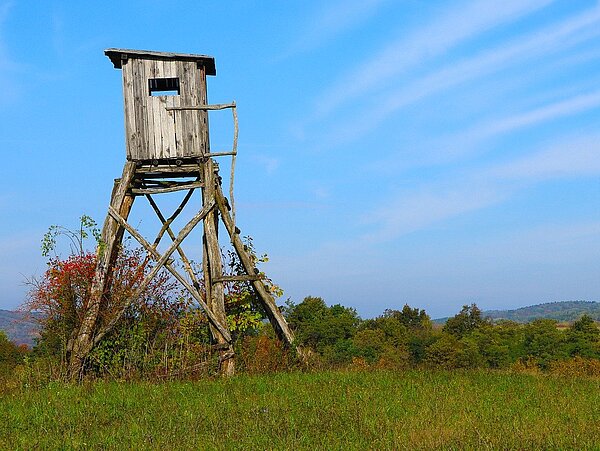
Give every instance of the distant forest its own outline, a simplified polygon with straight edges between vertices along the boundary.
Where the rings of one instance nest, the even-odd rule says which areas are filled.
[[[484,315],[495,320],[504,319],[522,323],[527,323],[537,319],[553,319],[562,322],[570,322],[578,320],[582,316],[586,314],[596,321],[600,321],[600,302],[588,301],[565,301],[557,302],[545,303],[521,308],[513,310],[495,310],[485,311]]]
[[[508,320],[520,323],[527,323],[539,319],[551,319],[561,322],[572,322],[577,320],[585,314],[600,322],[600,302],[592,301],[561,301],[534,305],[511,310],[490,310],[482,312],[482,316],[494,320]],[[38,323],[35,319],[20,312],[0,309],[0,330],[3,330],[11,341],[18,345],[25,344],[30,347],[34,346],[39,327]],[[437,324],[445,324],[448,318],[447,317],[432,320]]]

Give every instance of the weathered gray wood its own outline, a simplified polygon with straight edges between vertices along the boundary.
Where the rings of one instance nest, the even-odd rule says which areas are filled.
[[[146,289],[149,283],[163,266],[190,292],[204,310],[212,326],[216,328],[225,339],[224,343],[231,343],[231,337],[226,327],[213,312],[199,293],[195,287],[193,287],[171,265],[167,263],[168,258],[200,220],[204,218],[208,212],[213,210],[214,203],[202,210],[185,226],[166,252],[161,256],[155,248],[148,242],[132,227],[123,219],[115,209],[109,206],[109,214],[143,246],[156,261],[156,265],[144,279],[136,291],[136,293],[129,298],[129,302],[123,305],[118,315],[114,316],[111,321],[98,335],[96,343],[100,341],[114,326],[118,321],[128,306],[137,299],[142,292]]]
[[[156,249],[165,230],[173,241],[177,238],[169,226],[175,218],[180,212],[191,196],[193,190],[191,190],[185,198],[183,202],[173,215],[168,219],[166,219],[150,195],[147,195],[146,197],[162,224],[162,227],[160,232],[152,246],[155,250]],[[185,254],[181,246],[177,246],[177,250],[184,265],[184,269],[188,274],[193,283],[194,287],[198,289],[200,285],[191,265],[190,261]]]
[[[147,83],[140,82],[147,79],[144,62],[143,60],[132,60],[127,66],[131,65],[133,73],[133,82],[134,99],[125,99],[125,102],[133,103],[132,107],[135,115],[136,130],[130,131],[129,135],[136,133],[136,139],[131,148],[137,151],[128,157],[132,160],[143,160],[148,159],[151,151],[150,147],[155,145],[149,142],[150,123],[148,121],[148,108],[146,99],[147,95]]]
[[[220,110],[232,108],[235,108],[236,106],[235,102],[225,104],[214,104],[210,105],[202,104],[198,105],[180,106],[167,107],[168,110],[173,111],[201,111]]]
[[[107,285],[123,234],[123,229],[108,213],[103,226],[101,238],[102,242],[98,249],[96,267],[92,283],[88,304],[79,329],[68,345],[69,363],[69,377],[73,380],[79,378],[83,367],[84,360],[92,349],[94,343],[93,338],[96,328],[102,299],[107,289]],[[118,212],[121,217],[127,218],[133,203],[133,197],[129,196],[127,192],[135,173],[135,163],[127,162],[124,167],[122,176],[116,184],[110,203],[109,208]]]
[[[232,156],[237,155],[237,152],[231,151],[225,151],[221,152],[212,152],[204,155],[205,157],[209,157],[228,156]]]
[[[203,186],[203,182],[194,182],[190,183],[174,186],[162,188],[132,188],[131,191],[134,194],[138,195],[167,193],[179,191],[199,188]]]
[[[213,282],[229,282],[246,281],[250,281],[259,280],[261,276],[253,275],[236,275],[234,276],[223,276],[219,278],[213,279]]]
[[[135,106],[133,102],[135,98],[134,85],[133,81],[135,77],[132,63],[123,68],[122,74],[124,106],[125,126],[126,145],[127,159],[131,159],[133,155],[139,154],[139,144],[138,129],[136,125],[136,121]]]
[[[121,68],[123,64],[123,59],[127,60],[136,59],[155,59],[163,61],[185,61],[205,66],[208,75],[216,75],[215,62],[213,57],[206,55],[181,53],[163,52],[141,50],[109,48],[104,51],[116,68]]]
[[[201,170],[201,166],[198,164],[183,164],[179,166],[171,165],[173,166],[166,166],[162,165],[156,166],[141,166],[136,169],[136,173],[141,174],[149,175],[156,174],[187,174],[192,173],[196,174]]]
[[[201,156],[209,151],[207,110],[198,111],[180,110],[181,104],[198,105],[206,104],[206,73],[211,74],[210,62],[214,65],[214,60],[209,57],[159,52],[135,51],[108,49],[106,52],[116,66],[123,69],[126,138],[127,144],[127,159],[134,161],[170,159]],[[172,96],[152,96],[149,91],[148,82],[149,78],[179,78],[180,95]],[[177,55],[182,55],[182,59],[177,59]],[[126,57],[126,63],[121,62]]]
[[[294,336],[292,332],[276,304],[274,299],[268,291],[261,279],[252,281],[252,282],[264,309],[277,334],[283,342],[288,345],[292,345],[294,340]],[[225,198],[219,185],[215,187],[215,199],[234,248],[236,251],[244,268],[248,274],[254,273],[254,264],[246,251],[239,235],[236,231],[235,225],[228,211]],[[298,348],[299,353],[302,354],[302,350]]]
[[[205,216],[204,223],[204,235],[203,239],[208,259],[208,268],[210,276],[208,280],[210,287],[210,296],[207,300],[208,305],[220,322],[226,323],[226,316],[224,300],[224,283],[220,280],[223,276],[223,268],[221,256],[221,251],[218,240],[218,213],[215,208]],[[213,161],[210,159],[204,163],[204,175],[205,185],[203,189],[203,203],[215,203],[215,186],[217,182]],[[231,346],[228,350],[221,353],[221,373],[225,375],[233,375],[235,370],[233,356],[233,349]],[[213,330],[213,334],[218,343],[226,343],[225,337]]]

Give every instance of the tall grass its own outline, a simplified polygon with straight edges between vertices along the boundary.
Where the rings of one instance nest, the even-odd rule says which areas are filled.
[[[0,402],[0,446],[5,449],[283,449],[420,449],[443,448],[484,449],[597,448],[600,443],[600,380],[478,371],[454,372],[415,371],[395,372],[366,372],[283,373],[267,376],[241,376],[224,380],[203,380],[194,382],[138,383],[97,382],[79,386],[52,383],[43,389],[11,391],[2,395]]]

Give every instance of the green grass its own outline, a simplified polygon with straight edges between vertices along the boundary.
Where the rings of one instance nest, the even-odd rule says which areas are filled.
[[[270,376],[240,376],[227,380],[188,382],[170,382],[161,384],[101,382],[80,386],[53,384],[43,389],[8,392],[0,400],[0,447],[7,449],[344,449],[411,449],[452,448],[481,449],[600,448],[600,380],[485,372],[439,372],[409,371],[404,373],[381,372],[329,372],[314,374],[278,374]]]

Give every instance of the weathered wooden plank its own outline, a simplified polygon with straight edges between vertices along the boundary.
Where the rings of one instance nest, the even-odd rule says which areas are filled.
[[[292,345],[294,340],[294,335],[277,306],[275,301],[266,288],[261,279],[252,281],[252,282],[264,309],[277,334],[283,342],[288,345]],[[227,208],[226,201],[219,184],[215,188],[215,199],[232,243],[246,272],[250,275],[254,273],[254,265],[250,257],[245,249],[234,223]],[[298,347],[298,351],[302,356],[303,350]]]
[[[188,140],[186,144],[186,156],[198,156],[203,154],[206,150],[202,147],[201,124],[201,120],[200,115],[196,112],[190,111],[188,114],[187,128],[184,133]],[[200,70],[194,63],[183,63],[186,77],[186,83],[188,91],[183,101],[187,104],[197,105],[201,103]]]
[[[221,251],[218,240],[218,211],[215,209],[207,214],[204,220],[204,235],[203,239],[208,259],[208,268],[210,276],[209,281],[211,296],[207,299],[207,303],[210,309],[214,312],[217,319],[221,322],[226,324],[226,317],[224,301],[224,284],[220,280],[223,276],[223,266],[221,256]],[[203,164],[205,185],[203,189],[203,203],[215,203],[215,186],[217,182],[213,160],[209,159]],[[221,355],[221,373],[225,375],[231,375],[235,372],[233,356],[233,349],[231,346],[228,351],[223,351]],[[213,335],[216,339],[218,343],[226,343],[225,337],[213,330]]]
[[[232,103],[222,104],[216,104],[208,105],[210,104],[195,105],[191,105],[187,106],[185,105],[177,107],[171,107],[167,109],[174,110],[191,110],[189,111],[196,110],[204,111],[211,110],[221,110],[231,108],[235,108],[237,103],[233,102]]]
[[[219,278],[213,280],[213,282],[227,282],[250,281],[259,280],[261,276],[255,275],[235,275],[231,276],[223,276]]]
[[[132,66],[132,75],[135,80],[132,80],[133,86],[134,97],[133,97],[136,132],[135,147],[135,155],[132,155],[132,159],[137,160],[147,159],[149,151],[148,144],[148,129],[146,85],[138,80],[146,80],[144,61],[133,59],[127,63]]]
[[[168,60],[185,61],[206,66],[207,73],[210,75],[216,75],[215,62],[213,57],[206,55],[181,53],[163,52],[141,50],[108,48],[104,52],[113,63],[115,68],[121,68],[123,57],[129,58],[148,59],[158,59],[163,61]]]
[[[148,92],[146,92],[145,104],[147,105],[147,110],[146,115],[148,128],[147,130],[148,152],[145,159],[160,159],[160,136],[157,141],[156,132],[158,123],[155,112],[155,97],[150,96]],[[143,65],[145,76],[145,90],[148,91],[147,81],[149,79],[156,78],[155,61],[143,61]]]
[[[175,186],[163,188],[132,188],[131,192],[136,195],[155,194],[167,193],[198,188],[203,186],[203,182],[193,182],[191,183],[183,184]]]
[[[123,234],[123,230],[109,213],[104,222],[101,238],[103,245],[98,247],[98,252],[95,271],[92,283],[88,304],[79,329],[66,346],[69,356],[69,377],[74,380],[80,376],[84,361],[94,345],[94,340],[101,303],[110,277]],[[133,197],[128,195],[127,192],[135,173],[135,162],[127,162],[124,167],[122,177],[116,181],[111,198],[109,209],[117,211],[122,218],[127,218],[133,203]]]
[[[122,74],[124,106],[125,131],[126,147],[127,160],[136,159],[138,142],[135,115],[134,95],[133,70],[133,64],[127,64],[123,67]]]
[[[146,138],[145,134],[146,130],[145,124],[146,120],[144,116],[144,104],[145,100],[141,94],[138,80],[143,76],[143,65],[141,61],[132,59],[124,67],[129,67],[131,76],[132,92],[132,97],[124,100],[130,103],[129,107],[131,108],[135,121],[135,130],[130,134],[131,146],[128,150],[130,153],[129,158],[133,160],[138,160],[143,158],[146,151],[146,145],[145,147]],[[142,73],[139,72],[141,67]]]
[[[210,153],[209,124],[208,115],[208,111],[202,111],[199,116],[200,134],[200,144],[203,154]],[[208,104],[207,88],[206,81],[206,71],[205,67],[201,67],[199,71],[199,104],[204,105]]]
[[[156,166],[141,166],[135,170],[138,173],[142,173],[146,175],[154,174],[169,173],[169,174],[174,173],[174,174],[181,173],[194,173],[196,176],[201,167],[197,164],[183,164],[180,166],[173,165],[171,166],[166,166],[162,165]]]
[[[161,130],[163,141],[163,158],[176,158],[177,154],[175,138],[175,124],[173,111],[170,111],[166,108],[174,106],[174,100],[172,99],[180,97],[177,95],[159,96],[162,104],[160,112],[161,118]],[[162,78],[176,78],[177,74],[173,62],[169,61],[161,61],[158,65],[162,67],[159,77]]]
[[[135,292],[121,308],[106,327],[97,334],[100,338],[110,331],[119,320],[129,305],[139,297],[162,268],[166,267],[169,272],[192,294],[205,311],[210,320],[211,324],[219,331],[226,343],[231,342],[231,336],[227,329],[226,322],[221,322],[219,316],[212,311],[208,302],[205,302],[195,288],[167,262],[173,253],[196,226],[201,221],[210,213],[214,211],[215,204],[214,199],[210,202],[207,202],[202,210],[199,211],[183,228],[177,237],[165,252],[157,261],[155,265],[140,284]],[[111,218],[130,233],[153,257],[157,255],[156,250],[132,227],[123,218],[116,209],[108,207]]]

